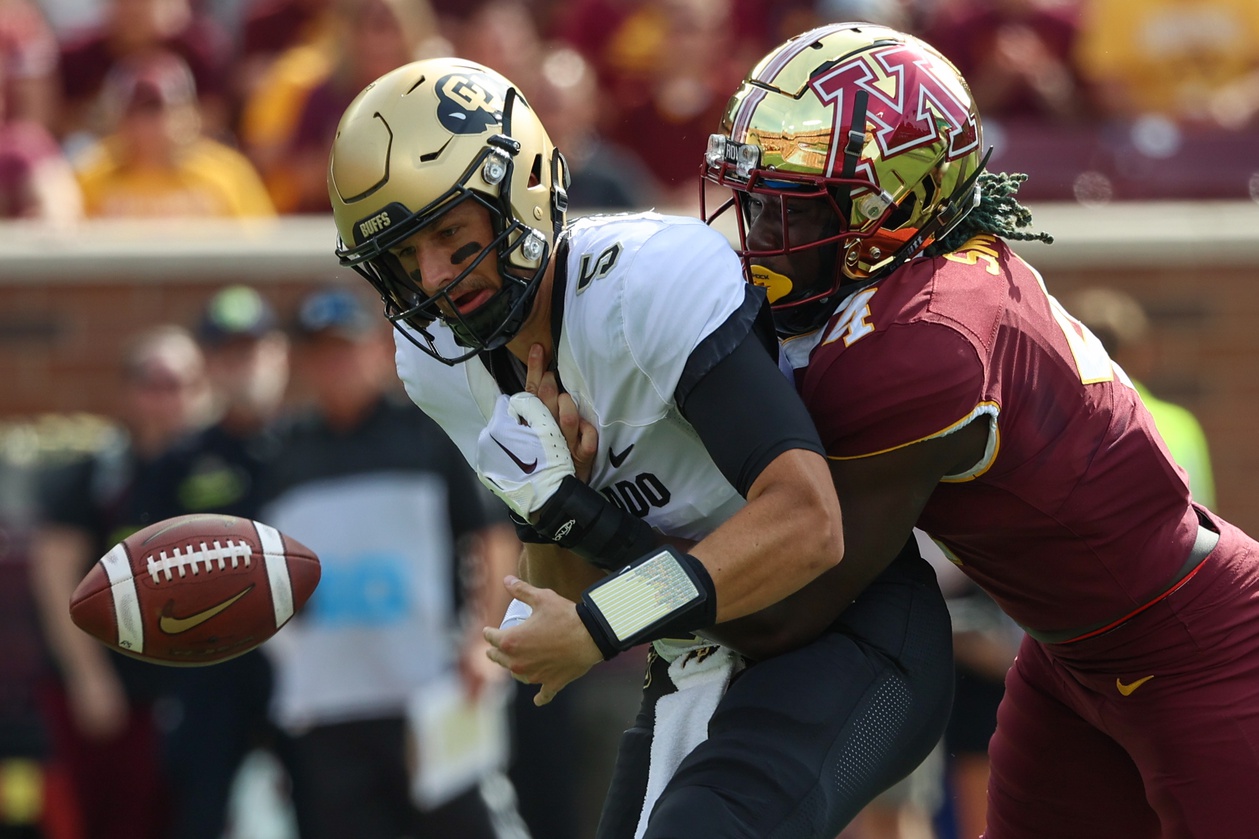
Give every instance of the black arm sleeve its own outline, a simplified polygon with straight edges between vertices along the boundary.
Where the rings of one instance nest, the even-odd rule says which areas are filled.
[[[825,454],[818,433],[792,383],[779,369],[769,347],[777,348],[773,332],[765,333],[767,307],[761,309],[750,319],[745,305],[695,350],[686,368],[690,374],[694,364],[708,368],[697,376],[684,375],[675,397],[684,417],[696,430],[709,453],[725,477],[744,497],[763,469],[779,455],[794,448]],[[734,346],[717,361],[712,362],[712,347],[723,342]]]

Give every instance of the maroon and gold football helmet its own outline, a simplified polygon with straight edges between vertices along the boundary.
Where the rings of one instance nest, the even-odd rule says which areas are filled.
[[[846,291],[875,282],[943,236],[979,203],[977,180],[985,164],[980,118],[967,85],[954,66],[931,46],[917,38],[883,26],[861,23],[840,23],[811,30],[780,45],[757,64],[729,100],[719,133],[711,136],[703,167],[704,181],[733,190],[735,196],[710,212],[704,197],[703,216],[710,223],[731,207],[736,207],[741,252],[750,281],[766,287],[782,332],[797,333],[815,328],[835,307],[842,284]],[[792,241],[787,207],[793,198],[828,201],[836,220],[824,235],[805,241]],[[772,248],[749,246],[747,205],[758,196],[780,197],[782,229]],[[757,263],[810,248],[826,248],[822,276],[789,277]]]

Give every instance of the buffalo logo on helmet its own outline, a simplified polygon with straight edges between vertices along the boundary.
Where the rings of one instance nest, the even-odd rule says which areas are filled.
[[[437,112],[441,125],[453,134],[462,135],[483,133],[490,125],[499,125],[502,121],[502,108],[506,92],[501,83],[486,74],[473,72],[450,73],[439,79],[435,87],[439,102]]]

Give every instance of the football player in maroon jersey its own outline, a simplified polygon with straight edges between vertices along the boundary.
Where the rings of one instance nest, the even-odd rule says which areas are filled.
[[[915,524],[924,530],[1026,630],[992,741],[987,839],[1182,839],[1250,834],[1259,775],[1259,544],[1196,503],[1134,388],[1093,336],[1049,295],[1037,271],[1010,249],[1007,239],[1049,239],[1027,231],[1031,216],[1013,197],[1023,177],[986,172],[980,119],[963,78],[936,50],[918,39],[876,25],[838,24],[808,32],[776,48],[755,67],[733,97],[705,158],[705,180],[733,190],[733,198],[706,219],[732,207],[748,278],[767,289],[782,342],[783,358],[819,429],[844,512],[846,557],[828,574],[831,597],[850,598],[888,563]]]

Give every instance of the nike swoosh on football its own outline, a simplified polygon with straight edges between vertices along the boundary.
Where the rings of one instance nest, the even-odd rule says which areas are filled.
[[[609,460],[613,468],[619,468],[624,462],[634,447],[633,443],[619,453],[614,452],[609,446]]]
[[[527,464],[499,441],[491,436],[491,438],[525,474],[531,474],[536,468],[538,464],[538,460],[536,459]]]
[[[185,618],[177,618],[165,612],[159,617],[159,629],[165,634],[174,635],[189,631],[226,610],[256,587],[252,584],[244,590],[224,601],[212,607]],[[171,607],[168,603],[167,610]]]
[[[1141,686],[1155,676],[1150,675],[1136,680],[1129,684],[1123,684],[1120,679],[1116,678],[1116,687],[1120,694],[1124,696],[1129,696]]]

